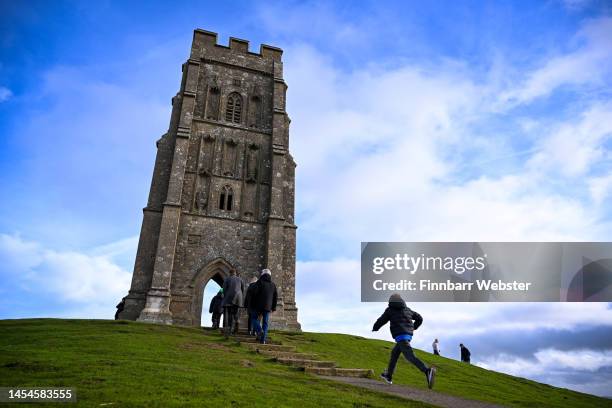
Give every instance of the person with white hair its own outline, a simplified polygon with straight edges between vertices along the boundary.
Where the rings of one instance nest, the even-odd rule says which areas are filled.
[[[277,304],[277,288],[271,278],[271,271],[268,269],[263,269],[253,291],[253,307],[256,312],[256,318],[253,322],[254,328],[258,335],[258,339],[262,344],[266,343],[268,328],[269,315],[276,310]],[[262,323],[258,322],[261,317]]]
[[[433,352],[434,354],[439,356],[440,355],[439,342],[437,338],[436,338],[432,344]]]

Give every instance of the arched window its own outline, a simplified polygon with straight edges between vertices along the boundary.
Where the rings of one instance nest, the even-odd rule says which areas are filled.
[[[226,211],[230,211],[232,210],[233,202],[233,191],[231,187],[226,185],[222,189],[220,194],[219,203],[219,209],[222,210]]]
[[[225,116],[225,120],[229,122],[236,123],[241,123],[242,103],[242,97],[237,93],[233,93],[228,96],[227,100]]]

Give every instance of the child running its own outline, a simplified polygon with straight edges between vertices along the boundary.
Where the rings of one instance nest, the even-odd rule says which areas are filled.
[[[392,377],[400,354],[403,354],[406,359],[412,363],[422,372],[426,375],[427,382],[429,389],[433,388],[436,371],[435,367],[428,368],[422,361],[415,356],[410,343],[414,331],[421,325],[423,320],[420,314],[408,308],[402,298],[399,294],[392,294],[389,299],[389,304],[385,311],[374,324],[372,331],[377,331],[389,321],[391,334],[396,343],[391,353],[389,364],[387,370],[380,375],[388,384],[392,384]]]

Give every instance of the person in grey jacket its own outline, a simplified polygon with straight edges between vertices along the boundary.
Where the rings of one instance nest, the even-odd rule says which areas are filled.
[[[226,315],[227,326],[224,327],[225,331],[225,336],[228,337],[236,332],[238,328],[238,314],[239,308],[243,306],[243,297],[245,286],[243,280],[239,277],[233,268],[230,272],[230,276],[226,278],[223,284],[223,294],[224,292],[223,304],[224,312]]]

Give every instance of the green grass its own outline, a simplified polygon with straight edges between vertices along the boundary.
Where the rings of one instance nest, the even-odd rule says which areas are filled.
[[[283,407],[386,407],[393,406],[422,407],[427,405],[316,378],[278,364],[223,339],[219,334],[198,329],[125,322],[94,320],[29,319],[0,321],[0,386],[39,386],[76,387],[79,405],[88,406],[148,406]],[[436,390],[458,396],[516,406],[585,407],[612,407],[612,401],[486,370],[418,351],[417,355],[429,364],[434,364],[439,368]],[[297,346],[299,351],[319,353],[323,358],[337,361],[341,367],[382,369],[386,364],[392,343],[339,334],[304,333],[297,335],[274,333],[275,338]],[[423,375],[405,361],[400,361],[393,382],[425,388]]]
[[[426,407],[427,405],[327,381],[322,380],[276,363],[225,340],[218,334],[194,328],[173,327],[121,321],[33,319],[31,320],[0,320],[0,386],[41,386],[76,387],[79,405],[90,406],[113,403],[111,407],[145,406],[150,407],[186,406],[209,407],[387,407],[391,406]]]

